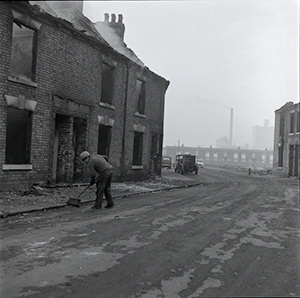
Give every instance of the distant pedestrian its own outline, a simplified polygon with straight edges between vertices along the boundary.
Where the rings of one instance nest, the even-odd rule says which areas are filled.
[[[90,185],[96,184],[96,198],[94,206],[91,208],[96,209],[101,209],[102,207],[103,193],[107,201],[105,208],[113,208],[114,204],[112,197],[111,191],[112,173],[113,175],[112,166],[108,163],[106,155],[105,157],[98,154],[91,156],[88,151],[85,151],[80,154],[80,159],[87,164],[88,170],[89,168],[91,180],[90,181]]]

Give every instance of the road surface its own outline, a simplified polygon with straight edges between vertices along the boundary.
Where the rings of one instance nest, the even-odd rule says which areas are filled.
[[[299,281],[300,248],[299,215],[299,192],[297,181],[266,176],[247,175],[248,173],[212,168],[200,169],[198,175],[190,175],[192,179],[197,179],[203,183],[199,186],[124,198],[117,201],[114,209],[90,210],[91,205],[85,205],[80,208],[68,207],[51,211],[32,213],[19,217],[1,219],[1,297],[45,297],[50,298],[65,297],[80,298],[84,297],[113,298],[154,298],[239,297],[243,296],[286,297],[300,296]]]

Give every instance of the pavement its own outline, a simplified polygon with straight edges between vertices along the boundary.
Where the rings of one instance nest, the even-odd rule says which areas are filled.
[[[57,185],[44,187],[38,186],[33,186],[29,191],[10,191],[0,192],[0,218],[4,218],[10,216],[15,216],[33,212],[66,207],[71,208],[77,208],[67,204],[68,199],[73,198],[80,198],[80,205],[85,204],[91,204],[91,207],[95,200],[95,193],[96,189],[95,185],[89,187],[88,183],[81,183],[83,184],[61,185]],[[147,193],[165,191],[176,188],[188,187],[201,184],[193,179],[192,176],[187,176],[175,173],[173,169],[163,169],[161,177],[157,177],[144,181],[112,182],[112,191],[113,199],[116,200],[126,197]]]

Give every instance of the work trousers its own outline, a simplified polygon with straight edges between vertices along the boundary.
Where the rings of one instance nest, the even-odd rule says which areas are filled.
[[[112,174],[113,174],[112,169],[107,169],[97,178],[96,185],[97,188],[96,193],[96,199],[94,207],[98,209],[102,208],[103,193],[104,194],[107,201],[107,205],[109,206],[113,206],[114,205],[111,192],[111,188]]]

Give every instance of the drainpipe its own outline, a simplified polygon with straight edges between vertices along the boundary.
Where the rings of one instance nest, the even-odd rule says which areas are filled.
[[[121,172],[122,176],[125,176],[126,171],[125,170],[125,148],[126,130],[126,126],[127,108],[128,94],[129,76],[129,69],[130,63],[128,60],[126,67],[127,65],[126,78],[126,83],[125,96],[124,109],[123,128],[122,145],[121,164]]]

